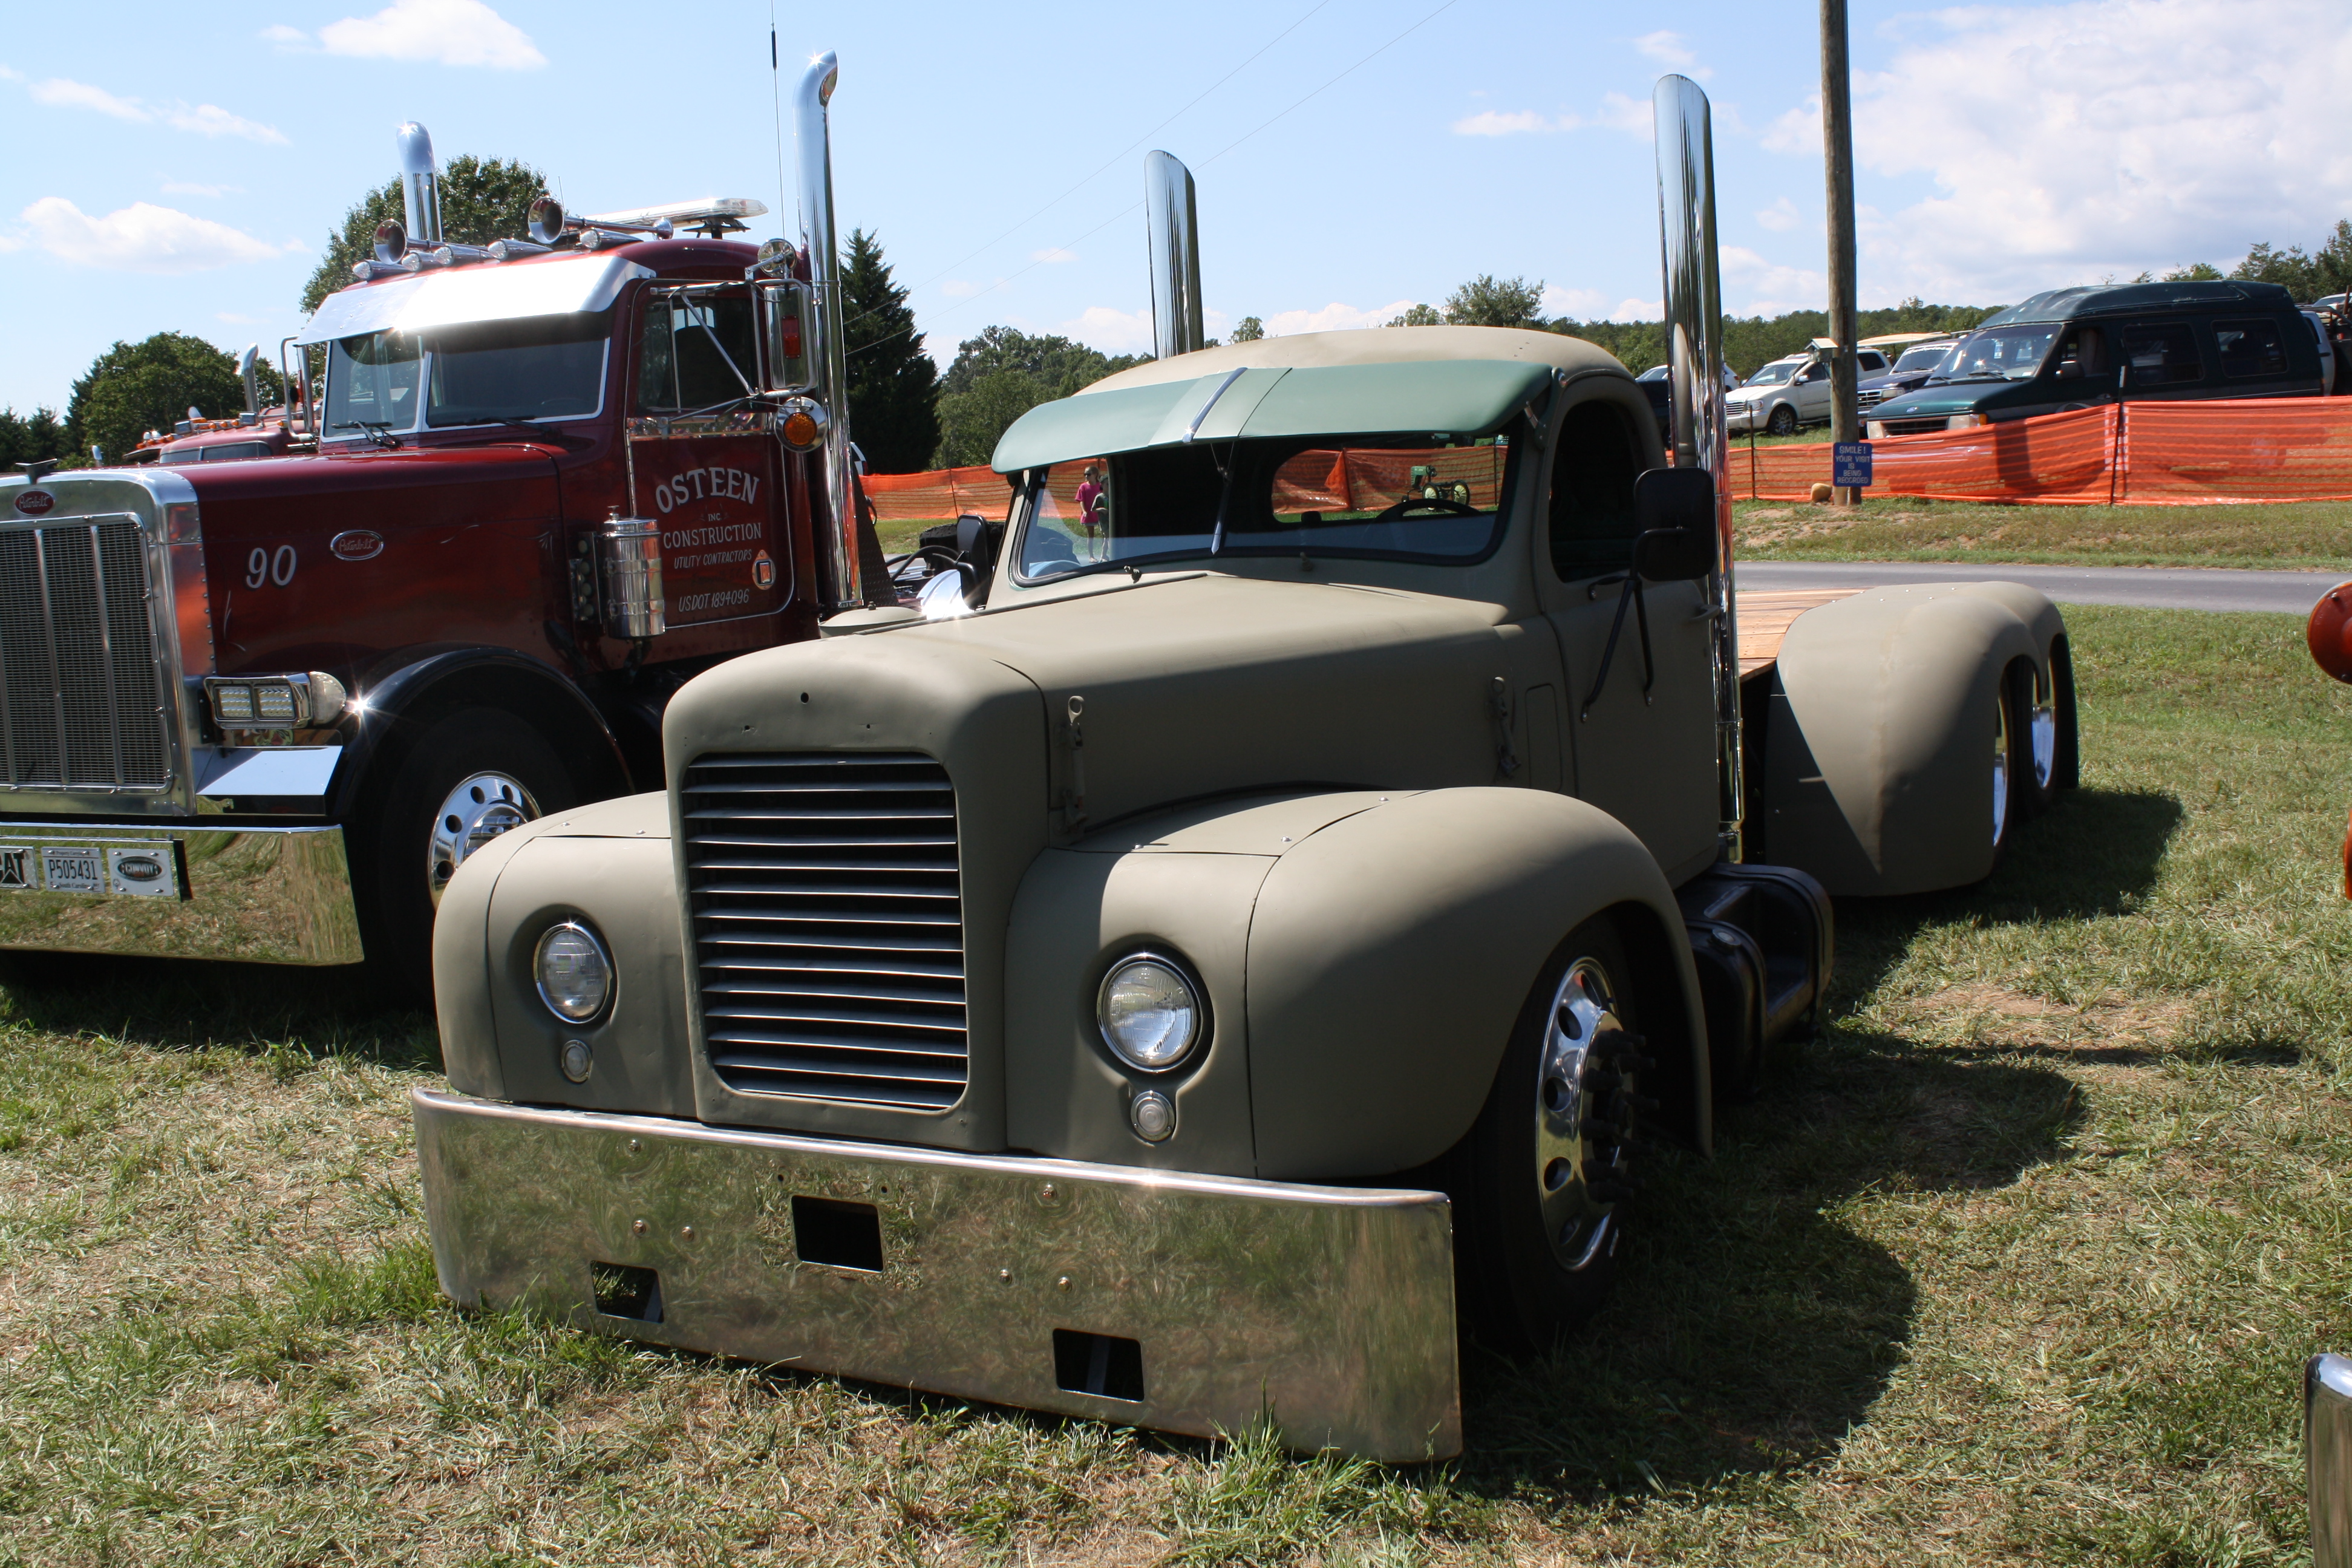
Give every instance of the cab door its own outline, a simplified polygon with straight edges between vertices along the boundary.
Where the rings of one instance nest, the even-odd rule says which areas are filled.
[[[1644,460],[1631,388],[1622,400],[1600,387],[1567,409],[1552,443],[1549,492],[1534,542],[1538,600],[1559,642],[1565,675],[1563,724],[1569,737],[1570,792],[1613,815],[1640,837],[1671,879],[1701,869],[1717,853],[1717,796],[1711,617],[1704,582],[1647,583],[1642,590],[1650,638],[1646,673],[1637,609],[1628,602],[1612,655],[1608,646],[1625,588],[1635,529],[1634,480],[1655,461]]]
[[[768,413],[755,399],[758,379],[751,290],[739,283],[650,287],[640,298],[627,450],[631,515],[658,523],[668,631],[773,616],[790,604],[795,590],[782,458]],[[757,626],[747,626],[747,647],[761,639]]]
[[[1792,380],[1792,397],[1801,423],[1827,422],[1832,416],[1830,372],[1827,363],[1816,361],[1802,366]]]

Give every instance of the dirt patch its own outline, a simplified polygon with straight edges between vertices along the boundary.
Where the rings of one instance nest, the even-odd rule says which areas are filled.
[[[1947,986],[1911,1004],[1907,1010],[1965,1025],[1973,1035],[2000,1043],[2084,1051],[2127,1047],[2161,1048],[2170,1044],[2184,1028],[2192,1005],[2190,998],[2146,998],[2113,992],[2079,1003],[2058,1003],[1986,982]]]
[[[1812,504],[1784,509],[1762,509],[1748,511],[1740,521],[1737,544],[1741,548],[1760,548],[1840,534],[1865,522],[1874,526],[1900,527],[1927,520],[1927,513],[1906,511],[1874,512],[1823,504]]]

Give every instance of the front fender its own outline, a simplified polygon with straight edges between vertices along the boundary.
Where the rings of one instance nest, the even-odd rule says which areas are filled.
[[[1607,814],[1571,797],[1523,789],[1480,787],[1429,791],[1348,816],[1287,848],[1264,879],[1249,925],[1247,961],[1250,1086],[1258,1174],[1270,1179],[1324,1179],[1391,1173],[1429,1163],[1464,1137],[1485,1101],[1515,1024],[1542,968],[1570,930],[1595,914],[1615,909],[1636,972],[1672,983],[1648,987],[1646,1032],[1690,1058],[1661,1074],[1688,1093],[1686,1129],[1702,1149],[1707,1141],[1705,1033],[1685,928],[1661,869],[1633,834]]]
[[[2017,658],[2031,660],[2042,682],[2051,680],[2052,646],[2063,636],[2063,618],[2044,596],[2017,584],[1890,586],[1819,606],[1796,618],[1780,645],[1765,742],[1765,855],[1811,873],[1835,895],[1891,895],[1963,886],[1985,878],[1993,864],[1991,741],[2003,674]]]

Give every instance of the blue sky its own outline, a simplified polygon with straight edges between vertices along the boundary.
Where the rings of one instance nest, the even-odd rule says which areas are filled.
[[[1514,5],[1490,0],[1200,0],[1190,6],[931,5],[778,7],[786,93],[806,57],[830,47],[843,61],[834,122],[839,222],[877,230],[939,357],[991,321],[1070,334],[1111,351],[1149,345],[1140,191],[1144,152],[1162,146],[1195,170],[1211,331],[1254,313],[1277,331],[1370,324],[1484,271],[1544,279],[1551,309],[1587,317],[1654,315],[1659,286],[1647,94],[1663,70],[1695,75],[1714,97],[1727,305],[1743,313],[1820,305],[1824,295],[1814,12],[1811,4]],[[780,188],[765,0],[625,6],[595,0],[372,0],[286,8],[27,6],[0,38],[0,96],[16,151],[0,174],[0,277],[7,290],[0,405],[63,406],[69,383],[106,344],[166,329],[269,346],[299,325],[293,303],[328,232],[365,188],[390,176],[396,121],[423,121],[441,153],[517,156],[541,166],[573,211],[609,210],[709,194],[755,195],[772,208],[756,232],[797,232]],[[2229,264],[2257,238],[2311,246],[2352,202],[2352,8],[2336,0],[2065,0],[1958,8],[1853,0],[1862,300],[2010,301],[2035,289],[2204,258]]]

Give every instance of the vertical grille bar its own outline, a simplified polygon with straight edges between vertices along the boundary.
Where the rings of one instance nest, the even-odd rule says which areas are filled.
[[[43,527],[0,529],[0,781],[11,789],[154,792],[168,788],[172,776],[169,699],[152,627],[153,597],[139,522],[128,518],[66,521]]]
[[[914,752],[705,755],[686,770],[681,802],[700,1003],[710,1064],[721,1081],[738,1091],[938,1111],[960,1100],[969,1077],[955,793],[943,766]]]

